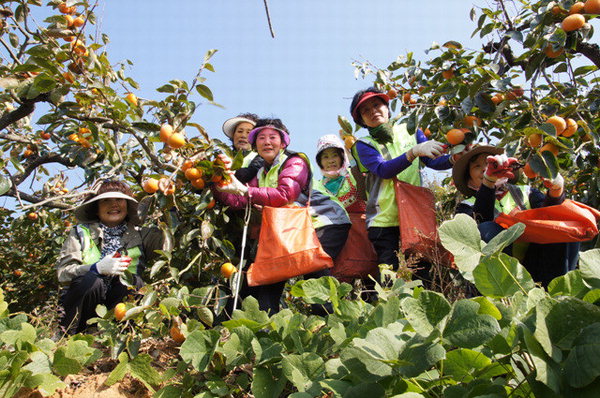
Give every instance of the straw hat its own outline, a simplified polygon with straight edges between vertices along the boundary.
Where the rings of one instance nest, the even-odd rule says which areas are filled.
[[[240,123],[245,122],[250,123],[253,127],[257,124],[256,123],[255,121],[244,117],[237,116],[229,119],[225,121],[222,127],[222,129],[224,133],[228,138],[233,139],[233,135],[235,131],[236,126]]]
[[[467,196],[473,196],[477,192],[468,186],[468,180],[469,164],[470,160],[482,153],[490,155],[495,155],[504,153],[504,149],[487,145],[482,145],[474,148],[459,158],[454,165],[452,171],[452,176],[455,185],[459,192]]]
[[[97,206],[91,205],[98,200],[110,198],[123,199],[127,200],[127,217],[128,221],[136,225],[140,225],[142,223],[138,213],[138,202],[130,196],[117,191],[112,191],[110,192],[106,192],[91,198],[80,205],[75,209],[74,214],[78,222],[85,223],[98,222],[99,220],[97,213]]]

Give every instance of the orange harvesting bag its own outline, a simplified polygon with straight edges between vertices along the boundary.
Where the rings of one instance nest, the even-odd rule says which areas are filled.
[[[514,210],[509,215],[502,213],[496,218],[495,222],[506,228],[520,222],[525,224],[526,228],[518,241],[546,244],[585,241],[590,240],[599,233],[597,223],[600,219],[600,211],[582,203],[568,199],[559,205],[550,206],[527,210]]]
[[[331,272],[333,276],[343,281],[348,281],[354,278],[363,278],[370,274],[376,276],[378,271],[377,255],[368,237],[366,223],[366,218],[364,213],[348,213],[352,224],[345,246],[336,258],[334,262],[334,266]]]
[[[318,239],[307,207],[276,207],[264,206],[262,212],[262,221],[256,258],[247,271],[248,286],[256,286],[270,284],[286,280],[290,278],[333,267],[333,261],[324,251]]]
[[[435,210],[435,199],[432,191],[427,188],[417,186],[395,179],[394,184],[400,229],[401,251],[406,255],[411,255],[448,266],[453,266],[453,256],[442,245],[439,238]]]

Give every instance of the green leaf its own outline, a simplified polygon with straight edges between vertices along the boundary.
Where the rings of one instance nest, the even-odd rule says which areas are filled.
[[[402,309],[406,315],[406,318],[417,333],[426,336],[430,335],[437,326],[450,314],[451,306],[449,302],[445,299],[443,295],[432,291],[422,291],[416,299],[411,297],[402,300]],[[443,328],[443,324],[440,326]]]
[[[500,252],[515,241],[521,236],[525,229],[525,225],[522,223],[517,223],[507,229],[502,231],[497,235],[489,242],[486,245],[482,250],[483,255],[488,256]]]
[[[161,127],[157,124],[148,122],[134,122],[133,121],[132,126],[133,127],[140,130],[148,132],[155,132],[160,131]]]
[[[129,371],[129,366],[128,362],[121,362],[113,369],[107,378],[104,383],[108,386],[110,386],[122,380],[126,375]]]
[[[548,354],[559,361],[559,353],[556,353],[554,347],[563,350],[569,350],[574,340],[582,329],[592,324],[600,321],[600,308],[592,304],[588,303],[576,298],[567,296],[556,299],[547,298],[539,302],[535,307],[536,313],[536,329],[534,333]]]
[[[27,379],[26,386],[33,389],[37,388],[41,392],[43,396],[52,396],[55,394],[56,390],[61,389],[66,387],[66,384],[63,382],[56,376],[52,374],[47,373],[45,374],[40,374],[32,376]]]
[[[265,368],[261,367],[254,367],[253,372],[253,376],[251,390],[255,398],[276,398],[280,397],[288,379],[281,377],[281,369],[274,367]]]
[[[543,151],[541,154],[533,153],[529,160],[532,169],[542,177],[550,179],[554,178],[558,174],[559,170],[558,162],[556,156],[552,152],[548,151]]]
[[[315,353],[307,352],[299,355],[290,354],[284,357],[282,361],[282,365],[283,375],[300,391],[306,391],[312,387],[312,385],[322,379],[324,375],[325,368],[323,359]]]
[[[153,393],[154,391],[153,386],[158,386],[161,382],[161,377],[157,370],[153,368],[150,364],[153,359],[150,355],[146,354],[142,354],[135,357],[129,364],[129,370],[132,376],[136,378],[146,385]]]
[[[442,345],[436,342],[433,342],[419,335],[415,335],[409,340],[405,344],[397,360],[392,361],[395,371],[405,377],[417,377],[437,363],[445,357],[446,351]]]
[[[573,270],[564,275],[557,277],[550,282],[548,286],[548,293],[552,296],[571,296],[581,298],[583,298],[590,289],[587,287],[583,281],[580,270]]]
[[[211,91],[207,86],[202,84],[198,84],[196,87],[197,92],[203,97],[210,101],[213,101],[214,99],[213,95]]]
[[[197,370],[201,372],[205,371],[209,365],[216,348],[216,346],[220,336],[218,330],[196,330],[190,334],[180,348],[180,354],[183,360],[189,363]]]
[[[468,348],[473,348],[484,344],[500,332],[500,328],[496,319],[489,315],[485,314],[479,314],[480,305],[474,301],[468,300],[460,300],[454,303],[452,315],[444,330],[443,335],[450,343],[459,347]]]
[[[439,231],[440,238],[443,246],[453,254],[456,263],[461,272],[469,274],[474,270],[479,263],[481,255],[481,238],[475,221],[470,217],[464,214],[457,214],[452,220],[446,221],[440,226]]]
[[[30,371],[32,375],[35,375],[47,373],[52,373],[51,364],[49,357],[44,353],[40,351],[36,351],[30,354],[30,363],[23,367],[23,369]]]
[[[409,336],[402,332],[403,326],[400,322],[396,322],[385,327],[379,327],[368,331],[366,338],[356,338],[352,340],[352,345],[346,348],[339,354],[343,364],[353,376],[365,381],[372,381],[378,378],[392,375],[392,370],[391,363],[397,361],[400,352]],[[405,361],[404,365],[411,365],[411,363]]]
[[[469,349],[460,348],[455,350],[451,351],[446,354],[446,358],[443,363],[444,374],[452,376],[454,380],[463,383],[467,383],[471,382],[476,374],[476,372],[492,364],[491,359],[481,352],[474,351]]]
[[[473,272],[476,287],[483,295],[495,298],[509,297],[519,291],[525,294],[536,286],[535,285],[529,273],[518,261],[518,260],[503,253],[499,253],[490,257],[485,257]]]
[[[600,288],[600,249],[593,249],[583,252],[581,252],[579,256],[579,266],[581,275],[586,282],[595,288]]]
[[[66,355],[66,351],[65,347],[60,347],[55,353],[52,367],[53,367],[54,372],[63,377],[72,374],[77,374],[83,367],[80,362],[75,359],[71,358]]]
[[[566,379],[571,386],[579,388],[584,387],[593,382],[596,377],[600,376],[600,323],[594,323],[584,328],[573,342],[573,346],[565,362],[565,367]]]
[[[345,133],[350,134],[352,134],[353,131],[351,123],[350,123],[346,117],[339,115],[338,116],[338,123]]]

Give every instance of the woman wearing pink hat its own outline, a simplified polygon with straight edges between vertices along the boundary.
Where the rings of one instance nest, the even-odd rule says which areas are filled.
[[[259,119],[247,139],[259,155],[264,161],[264,165],[253,179],[246,185],[233,176],[230,184],[216,187],[215,197],[233,208],[244,208],[249,201],[253,204],[263,206],[280,207],[296,203],[304,206],[307,202],[311,178],[310,163],[304,154],[289,151],[290,136],[287,129],[279,119]],[[310,211],[318,238],[324,250],[330,257],[335,258],[344,245],[351,225],[347,214],[343,207],[328,196],[313,189],[310,193]],[[286,281],[268,285],[246,288],[241,294],[254,296],[258,301],[261,309],[273,313],[279,312],[279,303]],[[329,275],[329,269],[305,275],[308,279]],[[313,312],[318,313],[319,309],[313,307]]]
[[[400,180],[417,186],[421,186],[421,164],[433,169],[440,170],[452,168],[451,156],[444,154],[445,146],[438,141],[429,141],[421,130],[417,130],[416,134],[409,134],[406,124],[395,124],[390,120],[389,97],[381,91],[372,87],[355,93],[350,109],[354,122],[368,130],[368,135],[358,140],[355,145],[355,156],[362,171],[367,172],[366,187],[368,199],[366,209],[368,235],[377,253],[379,263],[391,264],[396,269],[399,263],[398,256],[400,236],[398,214],[394,190],[394,176]]]
[[[166,250],[162,233],[158,228],[140,228],[141,221],[138,215],[138,205],[128,185],[121,181],[104,181],[95,194],[90,194],[75,211],[75,217],[79,223],[71,230],[62,247],[57,265],[58,282],[67,289],[60,299],[65,312],[60,324],[70,333],[79,333],[87,328],[87,320],[95,316],[96,305],[103,304],[110,310],[129,293],[129,289],[121,283],[120,278],[128,269],[134,274],[134,285],[139,288],[143,285],[141,274],[145,265],[157,256],[154,250]]]

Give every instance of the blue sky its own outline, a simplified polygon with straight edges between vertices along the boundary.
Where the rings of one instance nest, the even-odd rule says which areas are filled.
[[[224,109],[209,105],[200,107],[192,120],[205,127],[212,137],[225,139],[220,126],[228,118],[244,112],[280,117],[291,132],[291,149],[305,152],[313,159],[318,136],[338,133],[337,115],[349,117],[349,106],[353,93],[372,82],[354,78],[353,60],[368,60],[379,66],[386,66],[399,55],[412,51],[419,60],[428,59],[424,51],[434,42],[442,43],[452,39],[479,48],[479,41],[469,39],[475,25],[469,18],[471,3],[463,0],[417,2],[397,1],[332,0],[268,1],[275,35],[274,39],[270,36],[263,1],[259,0],[216,1],[180,0],[169,2],[142,0],[101,1],[96,9],[99,31],[109,35],[108,53],[113,62],[130,59],[134,64],[127,73],[141,85],[137,93],[141,97],[159,99],[162,95],[154,90],[172,78],[192,81],[207,49],[218,49],[212,60],[216,73],[206,72],[207,84],[213,92],[216,102],[223,105]]]

